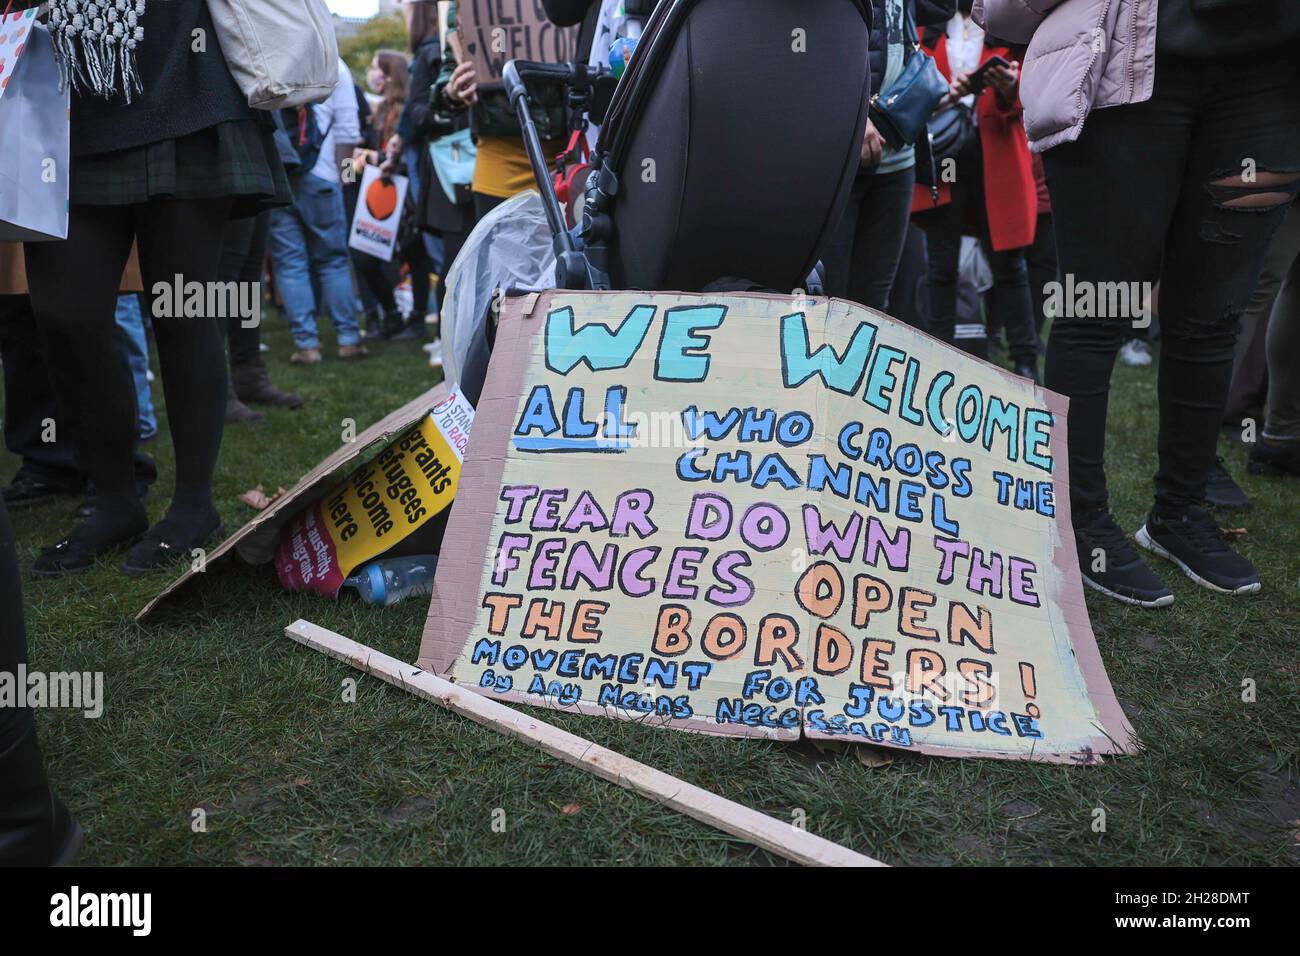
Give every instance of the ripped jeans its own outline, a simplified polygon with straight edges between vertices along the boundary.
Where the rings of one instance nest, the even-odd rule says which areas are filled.
[[[1174,513],[1204,498],[1206,475],[1214,462],[1219,423],[1229,389],[1241,314],[1253,290],[1270,240],[1300,186],[1300,76],[1286,51],[1210,60],[1157,56],[1153,97],[1145,102],[1093,111],[1077,141],[1049,149],[1043,156],[1052,203],[1061,280],[1046,358],[1045,385],[1070,397],[1069,425],[1071,502],[1076,523],[1107,504],[1104,456],[1110,380],[1115,357],[1130,330],[1150,323],[1150,286],[1158,277],[1161,348],[1158,383],[1158,469],[1155,479],[1157,509]]]

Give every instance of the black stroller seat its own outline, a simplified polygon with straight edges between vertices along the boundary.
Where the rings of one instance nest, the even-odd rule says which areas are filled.
[[[598,143],[594,188],[588,187],[585,243],[588,260],[617,289],[697,291],[724,277],[743,278],[758,286],[786,291],[806,285],[845,207],[858,168],[869,99],[870,74],[866,55],[870,14],[865,0],[664,0],[649,23],[628,72],[617,89]]]
[[[858,167],[870,93],[867,49],[870,14],[867,0],[660,0],[605,114],[592,116],[603,124],[586,191],[582,223],[574,236],[565,231],[528,108],[528,78],[593,85],[587,69],[515,62],[507,67],[505,81],[520,120],[556,242],[559,288],[700,291],[722,279],[742,280],[754,287],[815,291],[808,281],[844,209]]]

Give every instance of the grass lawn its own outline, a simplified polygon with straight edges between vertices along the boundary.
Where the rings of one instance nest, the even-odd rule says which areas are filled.
[[[369,678],[360,678],[355,704],[343,702],[343,681],[358,674],[283,637],[284,625],[302,616],[405,660],[415,659],[426,605],[421,600],[382,611],[283,594],[266,575],[223,572],[202,598],[163,626],[137,627],[131,617],[165,582],[128,579],[108,561],[80,578],[25,582],[32,668],[105,672],[106,710],[96,721],[67,710],[37,716],[52,779],[88,830],[83,862],[98,864],[772,864],[780,861],[694,821]],[[1264,572],[1264,593],[1236,600],[1214,596],[1161,565],[1178,601],[1165,612],[1128,609],[1089,592],[1093,625],[1114,686],[1146,746],[1145,753],[1090,768],[931,758],[896,752],[890,765],[868,769],[850,754],[649,729],[632,723],[551,713],[546,718],[620,752],[783,819],[802,809],[809,829],[890,863],[1195,865],[1300,863],[1300,485],[1244,476],[1245,453],[1235,445],[1223,452],[1255,502],[1253,511],[1225,522],[1246,530],[1238,545]],[[219,506],[232,529],[253,515],[235,496],[256,485],[287,486],[339,444],[344,418],[355,418],[359,430],[434,383],[422,353],[411,343],[377,344],[365,363],[300,369],[285,364],[291,346],[283,323],[271,316],[265,334],[275,380],[309,399],[301,411],[273,411],[269,425],[227,429],[217,483]],[[1115,511],[1125,527],[1137,528],[1147,506],[1155,460],[1155,371],[1119,368],[1112,402],[1109,456]],[[24,565],[66,529],[72,503],[13,514]],[[156,519],[168,498],[172,463],[167,427],[151,445],[164,477],[148,501]],[[190,827],[196,807],[206,811],[206,833]],[[1105,808],[1105,833],[1093,832],[1094,809]],[[1256,702],[1242,702],[1244,679],[1255,682]],[[505,833],[492,828],[496,808],[505,812]],[[6,455],[0,473],[11,474],[16,463]]]

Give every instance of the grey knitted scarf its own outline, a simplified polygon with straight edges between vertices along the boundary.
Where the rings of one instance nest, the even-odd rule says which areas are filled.
[[[123,96],[129,104],[134,93],[142,92],[135,61],[135,52],[145,33],[139,22],[145,12],[146,0],[50,0],[48,25],[55,47],[63,89],[70,83],[79,92],[105,98]]]

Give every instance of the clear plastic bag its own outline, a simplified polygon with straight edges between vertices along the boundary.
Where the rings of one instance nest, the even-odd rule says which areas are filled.
[[[542,291],[554,287],[556,259],[542,201],[536,191],[529,190],[506,201],[491,211],[475,226],[449,272],[446,296],[441,316],[445,375],[450,386],[455,387],[472,343],[499,304],[498,290]]]

